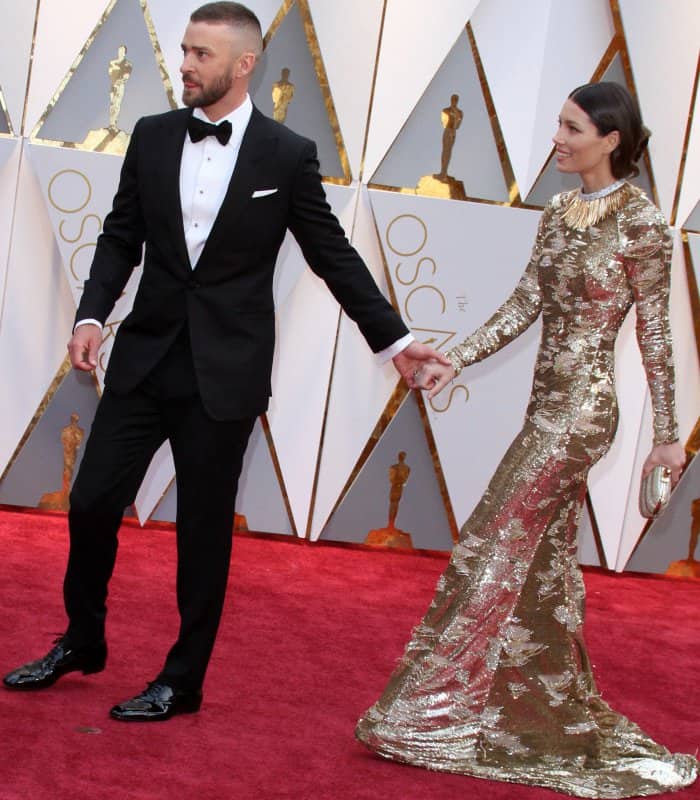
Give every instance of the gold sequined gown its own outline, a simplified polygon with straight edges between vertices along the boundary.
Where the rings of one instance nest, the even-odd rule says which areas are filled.
[[[671,239],[662,216],[640,191],[624,183],[623,208],[584,230],[571,229],[562,218],[573,193],[558,194],[544,210],[531,260],[513,295],[483,326],[449,354],[465,367],[493,353],[521,334],[541,313],[543,328],[526,419],[461,533],[425,618],[418,625],[380,700],[360,719],[355,735],[381,756],[423,767],[499,780],[540,785],[581,797],[615,798],[662,793],[693,783],[698,763],[692,755],[673,755],[612,709],[598,695],[583,639],[584,587],[577,559],[577,532],[589,468],[607,452],[618,424],[613,365],[615,336],[634,301],[637,309],[637,333],[652,397],[655,443],[677,440],[668,304]]]

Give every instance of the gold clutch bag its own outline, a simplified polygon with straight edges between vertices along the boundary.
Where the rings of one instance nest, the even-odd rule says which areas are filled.
[[[669,467],[660,465],[653,468],[641,481],[639,499],[639,509],[642,516],[649,519],[659,515],[665,509],[669,502],[671,493],[671,471]]]

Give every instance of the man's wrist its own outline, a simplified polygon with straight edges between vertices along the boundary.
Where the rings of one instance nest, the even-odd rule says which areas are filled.
[[[82,319],[76,322],[73,329],[73,333],[79,327],[85,325],[93,325],[98,326],[101,332],[103,328],[102,323],[95,319],[89,318],[85,318],[87,319]]]
[[[415,339],[413,335],[408,333],[388,347],[376,353],[375,356],[379,364],[382,365],[386,363],[407,348]]]

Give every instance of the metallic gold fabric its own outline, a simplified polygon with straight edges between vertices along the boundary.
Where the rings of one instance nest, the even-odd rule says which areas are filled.
[[[380,700],[360,719],[355,735],[371,749],[388,758],[428,768],[500,780],[541,785],[581,797],[614,798],[655,794],[680,788],[695,780],[697,763],[691,755],[673,755],[647,737],[636,725],[610,709],[597,693],[582,635],[585,592],[578,563],[576,535],[590,467],[608,450],[618,422],[613,370],[614,339],[633,301],[637,307],[637,332],[653,400],[655,441],[664,442],[677,438],[673,393],[674,383],[667,309],[671,244],[666,222],[640,191],[626,187],[631,197],[623,208],[585,231],[572,230],[560,218],[569,193],[555,197],[543,214],[532,258],[515,292],[487,323],[449,353],[462,367],[484,358],[510,342],[542,313],[543,331],[524,427],[511,445],[461,534],[426,616],[416,629]]]

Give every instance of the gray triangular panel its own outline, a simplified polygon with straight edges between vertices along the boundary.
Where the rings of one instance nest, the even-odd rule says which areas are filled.
[[[691,267],[693,269],[697,285],[700,286],[700,234],[697,234],[690,232],[687,236],[688,245],[690,253]]]
[[[68,467],[73,480],[77,472],[94,416],[98,401],[94,380],[87,374],[71,370],[66,375],[0,485],[0,503],[31,507],[38,506],[44,497],[42,507],[51,508],[51,499],[57,501],[62,490],[64,468]],[[78,417],[73,427],[68,431],[73,413]],[[54,510],[66,510],[53,502]],[[82,436],[76,430],[76,426],[83,430]]]
[[[236,512],[246,517],[247,527],[251,531],[293,535],[294,531],[292,527],[262,425],[258,419],[251,435],[244,460],[236,504]],[[156,520],[171,521],[176,520],[177,491],[174,481],[151,517]]]
[[[9,119],[6,111],[6,107],[3,95],[1,85],[0,87],[0,134],[11,134],[11,128],[9,123]]]
[[[39,139],[83,143],[91,130],[106,129],[109,123],[110,99],[112,84],[108,73],[110,62],[117,59],[120,45],[126,47],[125,59],[131,64],[131,71],[125,82],[117,127],[130,134],[136,121],[142,116],[169,110],[170,106],[142,9],[138,0],[118,0],[88,49],[37,133]]]
[[[450,550],[453,544],[449,523],[436,476],[421,416],[413,394],[409,394],[396,414],[355,481],[326,525],[320,539],[363,543],[370,531],[387,526],[390,486],[388,471],[397,462],[398,452],[406,452],[405,462],[411,470],[400,499],[396,521],[397,528],[410,534],[413,547],[425,549]]]
[[[700,233],[700,200],[696,205],[694,209],[689,216],[684,225],[682,225],[683,229]]]
[[[625,570],[683,575],[683,562],[687,562],[691,535],[692,517],[692,505],[695,500],[698,520],[695,524],[700,524],[700,458],[695,457],[686,470],[680,483],[673,493],[669,507],[650,526],[626,565]],[[694,558],[700,558],[700,548],[695,548]],[[700,578],[700,564],[696,562],[697,574]]]
[[[463,111],[463,118],[456,132],[446,174],[462,184],[467,197],[497,201],[507,201],[509,194],[467,31],[463,29],[447,57],[432,80],[371,180],[372,185],[412,188],[417,186],[423,177],[440,173],[443,150],[443,136],[442,111],[450,107],[452,95],[458,95],[457,107]]]
[[[281,80],[283,68],[290,71],[285,83],[293,85],[293,95],[288,102],[282,102],[282,106],[286,107],[286,116],[283,123],[292,130],[310,138],[316,143],[322,176],[344,178],[345,174],[340,161],[336,140],[319,82],[298,6],[295,4],[288,12],[266,48],[260,64],[256,70],[250,84],[250,94],[256,106],[265,114],[272,117],[276,114],[272,98],[273,86]]]
[[[564,191],[576,188],[581,184],[578,174],[560,173],[557,168],[553,152],[543,171],[525,200],[528,205],[545,206],[549,199],[554,195]],[[614,81],[626,87],[626,81],[619,53],[613,60],[601,79],[607,81]],[[643,160],[638,163],[640,170],[640,175],[630,181],[644,190],[648,197],[653,200],[653,195],[651,183],[646,165]],[[553,134],[554,132],[555,120],[553,122]]]
[[[586,565],[601,566],[600,559],[591,518],[586,504],[584,504],[583,511],[578,532],[578,560],[580,564]]]

